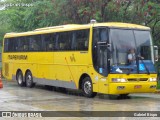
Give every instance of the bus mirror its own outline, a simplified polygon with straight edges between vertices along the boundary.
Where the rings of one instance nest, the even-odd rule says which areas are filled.
[[[111,44],[107,44],[107,47],[111,47]]]
[[[107,46],[107,47],[111,47],[111,44],[109,44],[106,42],[97,42],[98,45]]]
[[[97,44],[102,45],[106,45],[108,43],[104,41],[105,42],[101,41],[103,42],[100,41],[98,42],[97,43]]]
[[[154,46],[154,60],[157,61],[158,61],[158,47],[156,46]]]

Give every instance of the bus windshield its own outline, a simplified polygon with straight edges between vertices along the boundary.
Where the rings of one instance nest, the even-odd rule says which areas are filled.
[[[142,56],[144,60],[151,60],[151,39],[150,32],[148,31],[130,30],[115,29],[111,29],[110,33],[111,33],[110,35],[112,47],[111,60],[111,64],[113,65],[128,64],[128,59],[127,57],[129,53],[129,50],[133,49],[135,50],[135,54]]]
[[[110,65],[113,66],[123,66],[123,67],[125,70],[122,70],[121,68],[120,73],[125,73],[125,71],[128,71],[126,66],[132,66],[136,73],[138,72],[139,74],[139,69],[143,68],[140,71],[140,73],[146,73],[146,71],[151,72],[155,72],[155,70],[151,68],[153,68],[153,62],[152,57],[153,59],[152,41],[150,33],[150,31],[135,30],[123,29],[111,29],[110,31],[111,49],[111,58]],[[134,64],[131,64],[130,65],[128,56],[130,53],[132,49],[134,52],[135,57]],[[142,63],[143,66],[140,66],[142,68],[138,68],[141,63]],[[137,56],[140,59],[138,60],[137,61]],[[119,69],[121,67],[118,67],[118,71]],[[137,66],[136,67],[136,68],[133,67]],[[131,73],[133,72],[128,72]]]

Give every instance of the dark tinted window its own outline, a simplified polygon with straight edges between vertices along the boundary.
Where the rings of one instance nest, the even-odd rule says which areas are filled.
[[[150,31],[138,31],[134,30],[135,37],[137,46],[137,54],[139,54],[144,57],[145,60],[150,60],[151,58],[151,40]]]
[[[26,37],[16,37],[18,38],[14,38],[13,41],[13,45],[14,49],[11,51],[23,52],[24,51],[28,51],[28,40],[27,42]]]
[[[106,42],[107,44],[108,40],[108,29],[106,28],[96,28],[94,29],[93,30],[93,35],[92,50],[92,54],[93,64],[96,71],[101,74],[105,76],[109,75],[108,74],[108,70],[107,68],[109,67],[108,62],[108,58],[107,60],[108,56],[107,45],[105,44],[98,44],[98,42]]]
[[[9,39],[5,39],[4,44],[4,52],[8,52],[8,46],[9,48],[8,42],[9,44]]]
[[[41,36],[40,35],[36,35],[34,36],[28,36],[27,39],[29,42],[29,51],[42,51],[42,43]]]
[[[43,44],[42,42],[43,46],[43,51],[51,51],[55,50],[55,47],[56,35],[57,34],[53,33],[51,34],[47,34],[41,35],[41,37]]]
[[[66,51],[71,50],[71,46],[72,36],[72,32],[64,32],[62,33],[58,33],[58,38],[56,44],[57,42],[56,47],[57,49],[61,51],[61,50],[65,50]]]
[[[15,38],[9,38],[8,41],[8,52],[16,51],[16,49]]]
[[[73,35],[72,48],[74,50],[88,50],[89,38],[89,30],[77,30],[79,31],[75,31]]]
[[[65,32],[54,33],[50,33],[41,35],[35,35],[22,37],[18,37],[5,39],[4,46],[4,51],[7,52],[24,52],[31,51],[29,52],[40,51],[65,51],[88,50],[89,36],[89,29],[87,30],[81,30]]]
[[[133,30],[117,29],[111,29],[110,32],[111,39],[112,43],[111,42],[112,46],[112,51],[111,49],[112,54],[110,55],[112,55],[111,60],[111,64],[115,65],[116,64],[127,64],[128,62],[128,57],[127,59],[128,52],[130,49],[134,49],[136,48],[136,44],[135,42]]]

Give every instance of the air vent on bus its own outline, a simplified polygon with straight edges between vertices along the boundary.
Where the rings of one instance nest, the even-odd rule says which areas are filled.
[[[131,82],[138,81],[147,81],[149,79],[147,78],[128,78],[130,79],[126,79]]]

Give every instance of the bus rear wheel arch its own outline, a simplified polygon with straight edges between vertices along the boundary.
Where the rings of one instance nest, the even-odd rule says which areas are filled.
[[[32,74],[30,70],[27,70],[25,76],[26,86],[30,88],[34,87],[35,85],[34,81],[33,83],[33,78]]]
[[[17,69],[16,78],[18,85],[22,87],[25,86],[25,83],[23,79],[23,74],[21,70],[19,69],[18,71]]]
[[[88,75],[83,76],[85,77],[81,77],[80,84],[80,88],[82,91],[84,96],[90,98],[91,98],[95,97],[97,93],[95,92],[93,92],[93,85],[91,79]]]

